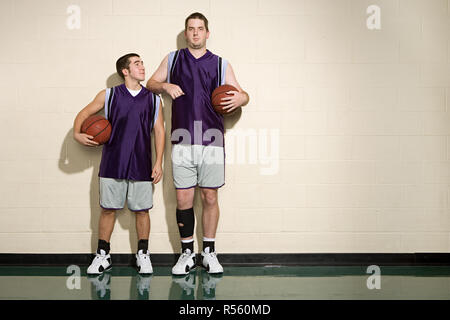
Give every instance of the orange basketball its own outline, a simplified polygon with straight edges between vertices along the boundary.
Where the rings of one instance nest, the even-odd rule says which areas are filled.
[[[234,86],[228,85],[224,85],[217,87],[213,92],[211,97],[213,108],[214,106],[215,111],[223,115],[231,114],[234,112],[228,113],[227,110],[223,110],[223,106],[219,104],[224,101],[220,100],[229,96],[231,96],[225,92],[232,91],[238,91]]]
[[[108,120],[104,117],[100,115],[92,115],[85,120],[82,125],[81,130],[82,133],[85,133],[94,137],[93,140],[99,143],[100,145],[105,143],[109,140],[111,133],[111,125]]]

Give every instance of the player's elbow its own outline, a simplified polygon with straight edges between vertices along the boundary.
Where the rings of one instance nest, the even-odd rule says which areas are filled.
[[[146,88],[151,91],[152,91],[152,81],[154,80],[150,79],[149,79],[146,84]]]
[[[150,78],[147,83],[146,86],[146,88],[154,93],[155,93],[159,94],[161,90],[160,91],[161,84],[160,82],[153,78]]]
[[[250,97],[248,93],[246,91],[242,91],[242,92],[245,96],[246,98],[243,104],[242,105],[242,106],[246,106],[249,102],[250,101]]]
[[[90,116],[89,112],[85,108],[78,112],[78,113],[75,118],[74,123],[80,122],[81,123]]]

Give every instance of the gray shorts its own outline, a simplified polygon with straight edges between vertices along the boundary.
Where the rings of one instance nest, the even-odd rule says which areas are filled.
[[[176,189],[188,189],[197,186],[204,188],[221,188],[225,183],[225,159],[224,148],[216,146],[190,145],[172,144],[172,169],[174,182]]]
[[[100,206],[105,209],[116,210],[124,209],[125,200],[127,200],[128,209],[135,212],[138,211],[147,211],[153,207],[152,181],[135,181],[123,179],[117,179],[100,177],[99,181],[100,191]]]

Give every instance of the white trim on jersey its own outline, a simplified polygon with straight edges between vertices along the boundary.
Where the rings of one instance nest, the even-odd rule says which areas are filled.
[[[111,92],[111,88],[106,88],[105,100],[104,104],[104,108],[105,118],[108,119],[108,105],[109,99]]]
[[[108,121],[109,119],[109,112],[111,105],[112,101],[114,98],[114,88],[106,88],[105,101],[104,107],[105,111],[105,117]]]
[[[226,80],[226,70],[228,63],[228,61],[224,59],[222,59],[222,70],[221,74],[220,85],[224,85]]]
[[[156,104],[154,107],[156,108],[155,113],[154,119],[153,122],[153,129],[155,125],[158,118],[159,112],[159,108],[161,103],[161,99],[160,96],[153,93],[152,94],[154,95]]]
[[[172,70],[174,65],[176,64],[179,54],[179,50],[175,51],[173,51],[169,53],[168,60],[168,68],[167,79],[167,83],[170,83],[170,79]]]

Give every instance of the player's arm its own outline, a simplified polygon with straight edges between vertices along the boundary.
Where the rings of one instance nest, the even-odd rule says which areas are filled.
[[[165,133],[163,113],[161,103],[159,107],[158,117],[155,124],[154,129],[155,138],[156,160],[155,164],[152,171],[152,176],[154,184],[158,183],[161,179],[163,174],[162,166],[164,150],[165,146]]]
[[[178,85],[167,83],[168,71],[168,62],[169,54],[163,60],[158,68],[147,82],[146,87],[151,91],[158,94],[165,93],[169,95],[174,99],[185,94],[182,90]]]
[[[225,84],[231,85],[235,87],[239,92],[231,91],[227,92],[230,96],[222,99],[221,105],[225,105],[223,109],[228,109],[227,112],[231,112],[237,108],[247,105],[249,101],[249,97],[248,93],[243,90],[240,86],[236,78],[232,67],[230,63],[228,63],[225,74]]]
[[[84,121],[90,116],[95,114],[101,110],[104,107],[106,91],[105,89],[98,93],[94,99],[84,108],[78,113],[74,121],[73,130],[73,136],[76,141],[83,145],[90,146],[96,146],[100,144],[92,140],[94,137],[81,132],[81,127]]]

